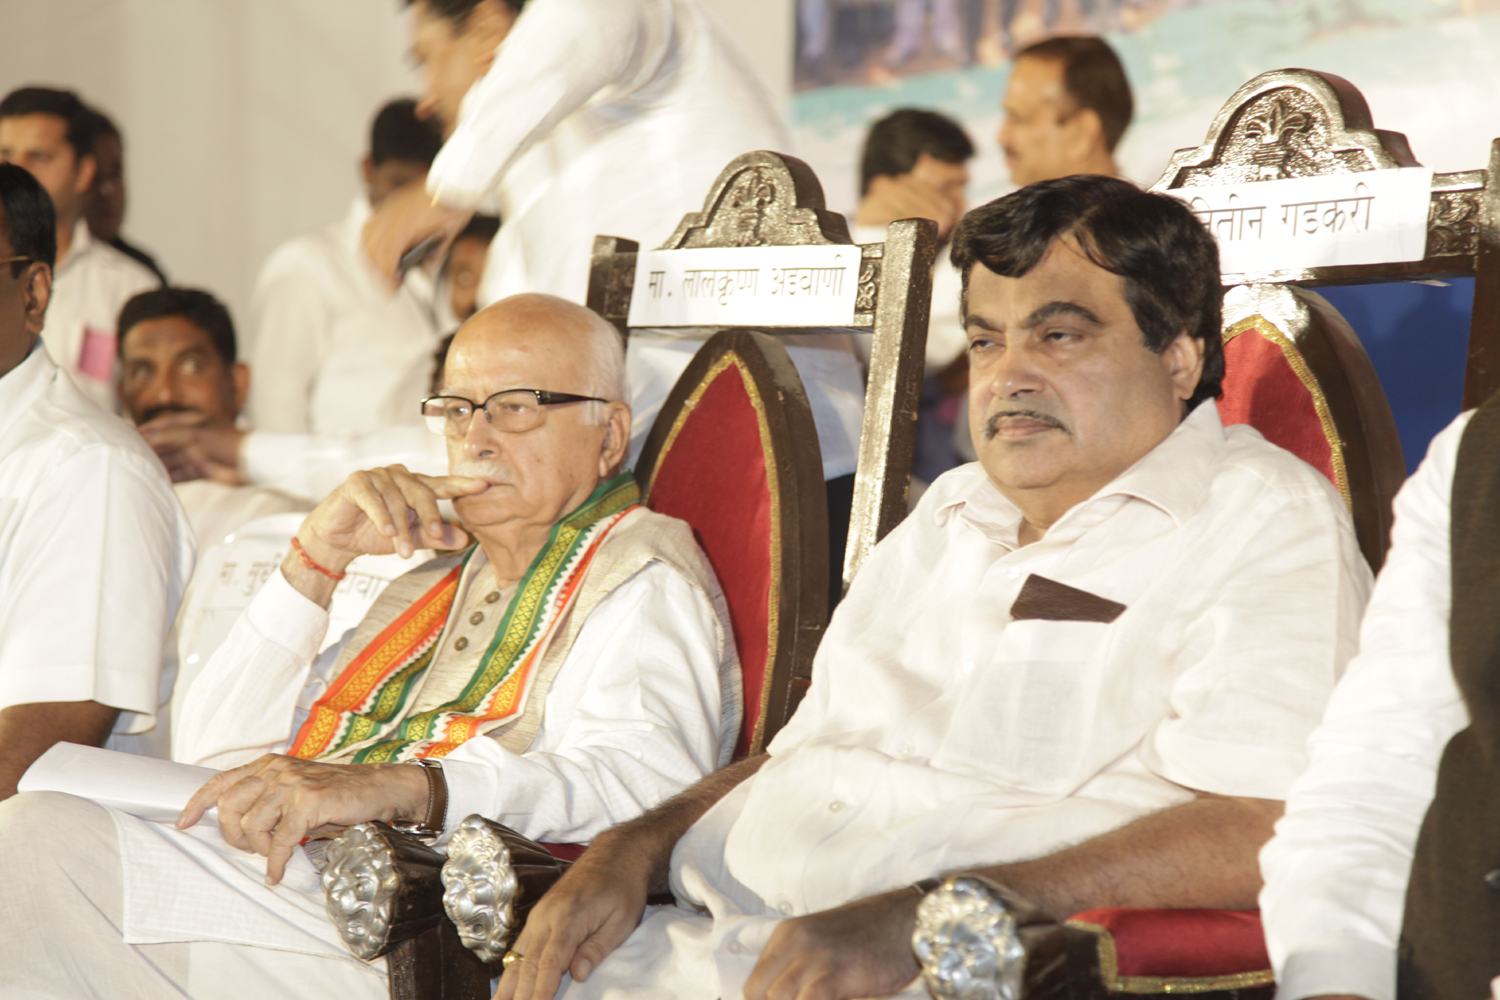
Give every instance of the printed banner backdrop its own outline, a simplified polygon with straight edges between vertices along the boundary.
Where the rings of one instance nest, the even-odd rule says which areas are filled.
[[[1490,142],[1500,131],[1500,2],[1485,0],[798,0],[796,87],[790,114],[798,153],[816,169],[832,209],[852,213],[858,198],[858,154],[867,125],[894,109],[909,106],[936,109],[963,123],[980,150],[971,167],[970,204],[982,203],[1011,189],[995,141],[1012,52],[1049,34],[1101,33],[1120,54],[1133,88],[1137,114],[1116,155],[1124,175],[1146,186],[1155,182],[1173,150],[1200,144],[1214,115],[1239,86],[1263,71],[1294,66],[1343,75],[1365,94],[1377,127],[1404,132],[1419,162],[1440,172],[1487,167]],[[1408,464],[1414,468],[1432,434],[1458,412],[1472,282],[1460,282],[1447,289],[1406,286],[1329,293],[1357,329],[1381,372],[1402,430]]]

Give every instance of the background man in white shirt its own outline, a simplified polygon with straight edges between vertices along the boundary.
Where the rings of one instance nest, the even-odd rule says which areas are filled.
[[[620,468],[629,434],[621,346],[615,329],[583,307],[546,296],[519,296],[481,311],[456,337],[444,370],[444,396],[428,401],[433,427],[448,445],[451,475],[428,478],[395,467],[358,474],[307,517],[290,551],[186,694],[174,724],[174,758],[229,769],[208,782],[186,806],[177,831],[66,796],[22,794],[0,810],[0,867],[35,882],[0,895],[0,935],[15,945],[5,967],[7,985],[43,995],[387,996],[383,964],[353,960],[328,918],[316,874],[298,846],[304,837],[366,820],[417,821],[446,837],[471,812],[494,817],[536,839],[574,843],[669,796],[728,760],[739,728],[738,663],[721,595],[687,525],[639,506],[639,489]],[[337,578],[359,554],[410,553],[421,546],[451,552],[391,582],[351,637],[318,655]],[[443,522],[436,504],[451,498],[465,528]],[[30,847],[42,838],[55,853],[39,862]],[[218,823],[194,824],[216,805]]]
[[[43,341],[55,361],[75,378],[86,394],[109,410],[116,406],[113,377],[116,348],[116,319],[123,303],[137,292],[159,285],[158,277],[143,265],[92,236],[82,212],[97,169],[93,153],[97,116],[71,92],[30,86],[13,91],[0,101],[0,160],[18,164],[36,176],[51,197],[56,213],[57,266]]]
[[[416,116],[416,101],[402,98],[383,105],[372,122],[369,151],[360,164],[365,190],[353,200],[343,219],[287,241],[268,256],[255,285],[245,354],[258,375],[252,384],[246,411],[257,430],[280,433],[353,434],[420,423],[414,404],[425,392],[432,353],[442,335],[457,327],[438,306],[432,275],[419,268],[411,272],[394,295],[363,253],[360,234],[373,209],[402,189],[420,190],[442,141],[437,128]]]
[[[1120,58],[1103,39],[1092,36],[1061,36],[1036,43],[1016,53],[1002,106],[1004,118],[997,138],[1013,183],[1019,186],[1074,174],[1119,175],[1113,154],[1133,115],[1133,97]]]
[[[120,397],[123,408],[148,442],[153,441],[152,422],[168,414],[182,414],[209,431],[233,428],[250,386],[251,372],[247,364],[238,360],[234,327],[227,308],[207,291],[170,287],[143,292],[126,303],[119,320]],[[201,478],[198,464],[175,448],[156,449],[174,481],[174,491],[188,514],[200,554],[223,541],[224,537],[255,518],[273,514],[311,510],[312,504],[272,489]]]
[[[1218,252],[1212,238],[1181,203],[1109,177],[1072,177],[1029,187],[968,214],[954,235],[954,261],[964,273],[973,391],[972,428],[982,459],[939,478],[909,517],[878,545],[835,614],[817,654],[811,691],[765,755],[733,765],[641,819],[604,833],[532,913],[513,950],[524,957],[501,977],[500,1000],[551,998],[563,972],[572,970],[570,997],[807,997],[868,997],[898,992],[918,974],[910,943],[920,891],[909,883],[955,870],[984,872],[1060,918],[1096,906],[1252,907],[1261,881],[1256,863],[1341,665],[1350,655],[1369,580],[1342,499],[1319,473],[1245,426],[1222,427],[1214,404],[1223,370]],[[668,889],[687,905],[642,913],[648,892]]]
[[[36,180],[16,165],[0,165],[0,411],[0,799],[13,795],[17,780],[34,759],[59,740],[99,746],[115,732],[111,745],[124,750],[151,726],[168,693],[160,690],[161,647],[192,565],[192,535],[152,452],[123,422],[85,398],[37,344],[48,306],[56,231],[49,197]]]

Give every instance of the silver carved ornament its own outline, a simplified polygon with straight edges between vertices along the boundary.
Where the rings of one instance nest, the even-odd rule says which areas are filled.
[[[951,876],[924,897],[919,905],[912,945],[929,993],[938,1000],[1021,1000],[1027,956],[1014,918],[991,883],[973,876]]]
[[[328,915],[351,953],[364,960],[372,960],[382,953],[390,933],[394,902],[399,882],[389,847],[371,823],[363,823],[349,828],[328,844],[325,855],[327,862],[321,876]]]
[[[444,908],[456,927],[462,943],[486,962],[495,962],[503,956],[516,930],[515,907],[518,885],[507,846],[491,826],[477,814],[462,820],[451,837],[442,871]]]

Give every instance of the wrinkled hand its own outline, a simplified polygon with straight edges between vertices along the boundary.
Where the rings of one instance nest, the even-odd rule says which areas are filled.
[[[443,521],[437,501],[481,493],[491,485],[483,479],[461,476],[428,476],[412,473],[401,464],[354,473],[310,514],[298,532],[298,541],[322,565],[338,573],[359,555],[395,553],[406,559],[418,548],[460,549],[469,543],[465,531]]]
[[[773,933],[744,989],[745,1000],[839,1000],[890,995],[901,990],[921,972],[911,949],[920,894],[908,887],[809,915],[783,921]]]
[[[372,213],[364,228],[363,243],[366,253],[378,273],[386,279],[393,290],[396,286],[397,267],[403,254],[428,237],[440,233],[444,235],[444,240],[436,252],[440,257],[473,215],[471,210],[452,209],[433,202],[422,184],[413,184],[397,190],[386,197]]]
[[[169,412],[139,426],[137,430],[156,453],[166,467],[173,482],[208,479],[228,485],[244,485],[238,466],[239,451],[244,433],[232,427],[211,422],[209,418],[201,414],[188,412]]]
[[[939,242],[946,241],[962,216],[964,207],[962,201],[947,196],[931,185],[906,174],[898,176],[881,175],[873,178],[860,207],[859,221],[875,224],[887,224],[892,221],[909,218],[924,218],[933,220],[939,227]]]
[[[588,850],[539,901],[511,949],[526,957],[503,972],[495,1000],[552,1000],[564,974],[571,970],[574,980],[582,981],[637,928],[645,909],[649,888],[650,871],[626,840],[617,845],[605,834],[595,840]]]
[[[278,755],[267,755],[250,764],[217,774],[193,795],[176,822],[181,830],[195,825],[207,809],[217,805],[220,829],[226,843],[242,850],[250,850],[267,857],[267,885],[279,884],[292,851],[308,836],[332,834],[349,825],[372,820],[415,819],[425,816],[429,791],[427,777],[416,767],[404,764],[329,764]]]

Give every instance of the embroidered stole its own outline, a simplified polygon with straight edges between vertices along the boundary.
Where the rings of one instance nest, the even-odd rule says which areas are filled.
[[[547,541],[521,580],[472,679],[457,696],[437,708],[410,716],[404,714],[420,682],[436,655],[456,600],[459,581],[474,550],[368,643],[345,667],[313,707],[289,751],[292,756],[311,759],[338,756],[360,763],[393,761],[445,755],[473,736],[521,713],[534,668],[572,604],[597,550],[612,528],[639,503],[639,489],[628,472],[600,485],[583,505],[553,526]]]

